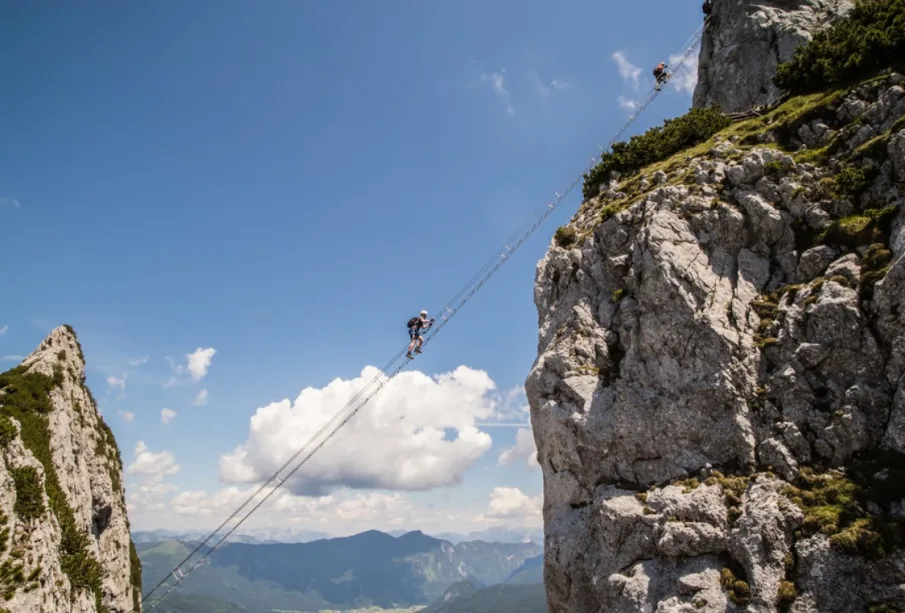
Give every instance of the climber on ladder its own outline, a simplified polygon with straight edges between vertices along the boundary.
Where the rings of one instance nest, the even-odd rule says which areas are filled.
[[[702,10],[704,14],[704,21],[707,21],[711,14],[713,6],[712,5],[712,0],[704,0],[702,7]]]
[[[660,91],[662,84],[666,83],[669,79],[671,75],[665,71],[667,66],[664,62],[660,62],[653,71],[656,81],[655,90]]]
[[[423,343],[422,330],[429,330],[435,319],[427,319],[428,314],[426,310],[422,310],[419,316],[413,317],[409,320],[407,325],[411,340],[406,357],[413,360],[412,350],[416,343],[415,353],[422,353],[421,348]]]

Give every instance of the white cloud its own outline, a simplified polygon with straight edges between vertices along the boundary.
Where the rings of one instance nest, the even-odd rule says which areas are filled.
[[[24,360],[25,356],[13,354],[9,354],[11,355],[4,355],[2,359],[5,361],[13,361],[20,362]]]
[[[5,205],[10,205],[14,208],[18,209],[21,208],[21,204],[18,200],[14,198],[5,197],[0,199],[0,204]]]
[[[638,90],[640,86],[640,79],[641,69],[630,62],[622,51],[617,51],[612,54],[612,59],[616,62],[618,73],[622,79],[630,83],[633,90]]]
[[[631,112],[635,111],[638,107],[638,103],[634,100],[627,98],[621,95],[618,98],[618,102],[621,108],[627,112]]]
[[[420,490],[458,484],[465,470],[491,447],[491,437],[476,427],[476,421],[498,417],[498,409],[506,406],[506,399],[494,398],[495,384],[485,372],[461,366],[452,372],[432,377],[416,371],[403,372],[395,377],[286,483],[295,494],[322,495],[343,485],[355,488],[381,488],[395,490]],[[363,369],[359,377],[352,380],[335,379],[323,388],[304,388],[293,403],[288,399],[259,408],[251,419],[248,441],[220,458],[220,477],[226,483],[248,483],[266,480],[346,404],[348,400],[380,372],[371,366]]]
[[[161,421],[164,425],[168,425],[177,414],[176,412],[167,408],[161,409]]]
[[[199,348],[191,353],[185,354],[186,362],[186,366],[175,363],[168,355],[166,358],[175,374],[163,386],[168,387],[184,382],[198,382],[206,376],[211,365],[212,359],[216,352],[215,348]],[[180,381],[181,376],[188,373],[188,381]]]
[[[0,327],[0,336],[5,335],[8,330],[8,325],[2,325],[4,326]]]
[[[482,72],[481,76],[481,80],[485,82],[490,82],[494,93],[504,102],[507,114],[511,116],[515,113],[511,100],[511,94],[506,87],[504,75],[506,69],[504,68],[499,71],[488,73]]]
[[[698,79],[698,49],[694,48],[686,57],[683,64],[676,67],[676,63],[681,59],[681,55],[677,54],[671,55],[668,62],[670,67],[669,70],[672,74],[669,84],[681,93],[683,92],[692,95]]]
[[[519,488],[507,487],[495,487],[491,495],[487,513],[488,517],[514,520],[519,519],[525,522],[537,522],[542,521],[542,496],[530,497],[523,493]]]
[[[119,413],[121,415],[122,419],[128,423],[133,421],[135,416],[134,413],[128,411],[124,411]]]
[[[193,405],[198,406],[203,406],[207,404],[208,396],[208,389],[201,389],[196,396],[193,402]]]
[[[213,348],[205,348],[207,349],[198,348],[192,353],[187,355],[188,364],[187,369],[193,381],[200,381],[206,375],[211,364],[212,358],[217,351]]]
[[[166,499],[166,495],[179,488],[160,479],[149,479],[137,484],[127,484],[127,510],[131,519],[133,515],[145,512],[152,513],[151,517],[158,517],[160,512],[171,508]],[[163,527],[162,523],[159,527]]]
[[[537,451],[536,444],[532,430],[528,429],[519,429],[516,434],[516,441],[514,446],[502,452],[499,457],[498,462],[501,465],[506,465],[516,461],[523,461],[525,465],[531,468],[540,468],[537,459]]]
[[[150,481],[156,482],[179,472],[180,468],[170,452],[165,450],[158,453],[151,452],[143,441],[139,441],[135,446],[133,462],[127,466],[127,473],[145,478]]]
[[[525,528],[538,528],[542,526],[541,497],[529,497],[517,488],[498,487],[490,494],[488,503],[465,508],[450,508],[441,504],[420,503],[405,493],[381,491],[357,492],[344,488],[324,496],[296,496],[284,489],[266,488],[255,496],[256,487],[226,486],[211,493],[201,490],[179,491],[164,478],[146,479],[138,484],[127,484],[128,509],[133,527],[140,530],[161,528],[210,530],[251,498],[251,502],[239,512],[238,520],[267,495],[272,494],[243,524],[238,532],[248,534],[281,532],[285,535],[295,530],[317,530],[338,536],[352,534],[366,530],[419,529],[431,534],[448,531],[465,533],[494,527]]]
[[[110,389],[119,389],[124,391],[126,387],[127,374],[122,374],[124,375],[120,378],[111,375],[106,378],[106,381]]]
[[[527,424],[530,408],[523,386],[516,386],[498,395],[493,399],[492,403],[494,414],[494,418],[501,420],[512,420]]]
[[[149,361],[150,357],[149,355],[144,355],[137,358],[130,360],[128,360],[128,364],[133,367],[137,367],[145,364]]]

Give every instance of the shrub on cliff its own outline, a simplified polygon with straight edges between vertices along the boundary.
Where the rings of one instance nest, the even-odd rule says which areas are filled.
[[[816,33],[809,42],[797,48],[791,59],[778,67],[774,80],[775,85],[793,95],[814,92],[882,68],[887,68],[901,61],[905,54],[905,0],[859,0],[848,16],[825,30]]]
[[[607,175],[612,171],[626,174],[665,159],[684,149],[691,147],[707,140],[717,132],[729,125],[731,121],[723,116],[717,106],[707,108],[696,108],[679,117],[665,120],[662,126],[652,128],[643,134],[634,136],[629,141],[615,143],[610,151],[603,154],[600,163],[584,176],[583,196],[587,199],[595,195],[598,185],[607,180]]]

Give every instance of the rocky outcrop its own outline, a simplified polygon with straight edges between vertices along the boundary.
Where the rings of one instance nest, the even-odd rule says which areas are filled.
[[[702,35],[698,66],[698,80],[693,97],[693,106],[700,107],[716,104],[725,112],[744,111],[756,106],[765,106],[779,98],[780,92],[772,82],[777,66],[791,58],[796,48],[810,39],[813,34],[827,27],[850,11],[854,3],[850,0],[714,0],[710,23]]]
[[[905,337],[905,76],[892,74],[838,95],[791,100],[766,117],[734,124],[691,153],[680,153],[627,180],[611,182],[600,195],[585,202],[569,224],[570,241],[554,242],[536,270],[535,300],[539,314],[539,355],[525,383],[544,481],[545,577],[550,613],[684,612],[847,613],[878,605],[905,608]]]
[[[12,612],[122,613],[140,611],[140,564],[131,540],[122,484],[122,463],[114,437],[97,410],[96,403],[84,383],[85,362],[75,333],[66,326],[57,328],[19,366],[0,375],[0,561],[1,610]]]

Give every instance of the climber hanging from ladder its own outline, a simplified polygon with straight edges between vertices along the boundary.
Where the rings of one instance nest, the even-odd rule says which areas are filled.
[[[421,353],[421,347],[423,343],[422,330],[427,331],[432,326],[434,319],[427,319],[428,311],[422,310],[419,316],[413,317],[409,320],[407,325],[411,341],[406,354],[407,358],[413,359],[412,350],[415,347],[415,353]]]
[[[653,74],[656,79],[655,90],[660,91],[662,84],[666,83],[669,79],[671,77],[670,73],[666,72],[667,64],[661,62],[653,69]]]

